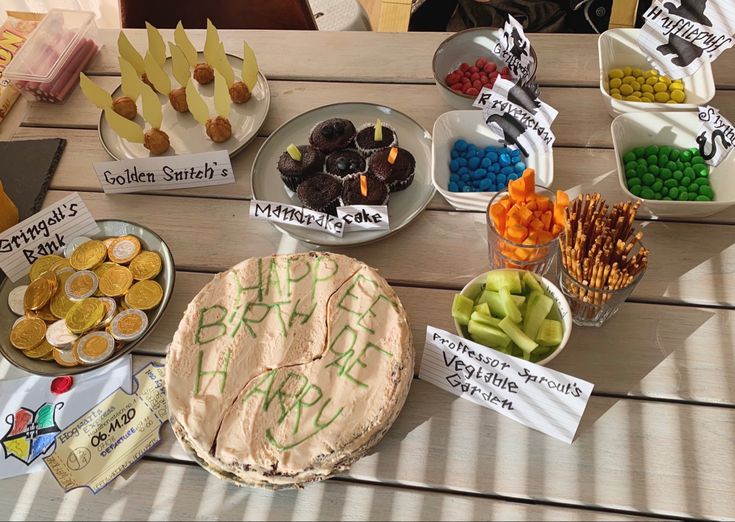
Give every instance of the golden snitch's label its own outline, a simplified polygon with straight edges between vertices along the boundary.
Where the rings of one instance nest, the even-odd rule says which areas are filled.
[[[97,493],[160,441],[160,428],[168,419],[168,408],[165,396],[163,367],[150,364],[134,375],[138,386],[132,396],[120,388],[61,432],[56,439],[56,448],[53,454],[43,459],[56,479],[65,491],[85,486]]]

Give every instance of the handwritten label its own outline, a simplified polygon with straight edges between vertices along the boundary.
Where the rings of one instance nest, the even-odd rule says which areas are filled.
[[[67,242],[79,236],[92,236],[101,230],[82,201],[78,193],[74,193],[47,207],[15,226],[0,234],[0,267],[11,280],[15,282],[27,275],[30,265],[41,256],[57,253],[65,247]]]
[[[213,152],[175,156],[153,157],[96,163],[94,167],[101,185],[105,193],[127,193],[149,191],[182,189],[236,183],[227,150]]]
[[[164,391],[164,368],[151,363],[136,374],[137,389],[131,395],[120,388],[57,435],[57,447],[53,454],[44,458],[46,464],[63,489],[67,492],[78,487],[88,487],[96,494],[122,472],[139,459],[160,440],[159,430],[168,419],[168,408]]]
[[[498,80],[496,84],[500,83],[498,90],[483,88],[472,105],[482,109],[486,124],[493,130],[502,135],[507,143],[518,146],[525,156],[529,156],[530,151],[541,150],[549,151],[555,141],[555,136],[549,127],[559,112],[539,100],[526,88],[520,85]]]
[[[719,165],[722,161],[731,151],[735,143],[735,129],[729,120],[722,116],[718,109],[708,105],[698,107],[698,117],[702,123],[696,140],[701,155],[707,164],[714,166]]]
[[[389,218],[387,206],[352,205],[354,206],[345,206],[337,208],[338,217],[345,222],[345,232],[361,231],[368,230],[389,230]]]
[[[534,63],[534,60],[530,53],[531,47],[530,42],[524,33],[523,27],[512,15],[508,15],[508,19],[499,32],[499,40],[494,49],[495,54],[499,56],[504,61],[514,77],[522,79],[524,83],[531,78],[531,70]]]
[[[593,388],[593,384],[518,358],[510,356],[428,325],[419,378],[453,394],[500,413],[516,421],[567,443],[572,442]]]
[[[661,0],[654,0],[649,8],[643,15],[645,21],[638,38],[638,44],[647,56],[648,61],[658,70],[674,78],[679,78],[692,75],[706,62],[712,62],[725,50],[733,46],[735,42],[732,35],[735,31],[735,4],[730,0],[681,0],[677,3]]]
[[[273,202],[252,200],[250,206],[250,217],[254,219],[262,219],[299,227],[322,231],[339,237],[343,236],[345,224],[340,218],[331,215],[292,205]]]

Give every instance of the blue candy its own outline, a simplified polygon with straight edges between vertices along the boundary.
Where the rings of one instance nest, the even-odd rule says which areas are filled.
[[[461,139],[460,139],[455,142],[454,147],[456,149],[459,151],[463,151],[467,149],[468,145],[468,144],[465,140]]]
[[[469,186],[464,186],[461,191],[464,192],[472,192],[472,188]]]
[[[451,182],[455,182],[455,183],[459,182],[460,178],[461,177],[457,174],[451,174],[449,180]]]
[[[450,171],[452,172],[456,172],[458,171],[460,167],[459,162],[455,159],[454,159],[449,163]]]
[[[493,151],[491,151],[485,156],[493,163],[498,161],[498,156],[497,152]]]
[[[460,166],[463,167],[467,166],[468,165],[468,161],[467,159],[463,157],[458,157],[457,160]]]
[[[490,159],[488,157],[484,157],[481,161],[480,166],[481,164],[481,167],[485,168],[489,167],[492,163]]]
[[[484,178],[488,172],[484,169],[477,169],[469,174],[473,180],[478,180]]]
[[[468,162],[468,165],[470,169],[477,169],[480,164],[480,158],[476,157],[471,157]]]
[[[509,176],[508,179],[511,180],[515,180],[520,178],[521,177],[521,173],[515,172]]]
[[[507,180],[506,176],[501,174],[502,175],[498,175],[496,179],[497,183],[502,186],[505,186]]]
[[[519,149],[504,146],[498,147],[489,146],[482,148],[458,138],[451,151],[451,159],[449,163],[450,175],[448,185],[449,190],[453,192],[485,192],[502,190],[506,188],[508,181],[518,179],[527,166]]]
[[[526,165],[524,162],[520,161],[514,165],[514,168],[515,172],[521,173],[526,169]]]
[[[491,171],[494,173],[499,173],[501,168],[500,164],[496,163],[494,163],[491,168]]]
[[[453,149],[452,148],[450,155],[453,159],[458,157],[459,156],[459,152],[457,150]]]
[[[470,179],[470,174],[464,174],[461,176],[461,180],[465,182],[469,181]]]
[[[486,179],[481,180],[479,186],[479,188],[483,191],[488,191],[492,185],[492,183],[489,179],[485,178]]]
[[[460,168],[459,169],[457,173],[461,176],[463,176],[470,173],[471,172],[469,168],[465,166],[464,166]]]
[[[448,184],[448,188],[450,192],[458,192],[459,190],[459,188],[458,184],[454,182],[451,182]]]
[[[513,167],[509,166],[503,166],[500,171],[500,173],[506,175],[506,176],[513,173],[514,172]]]
[[[511,161],[510,155],[508,153],[504,152],[499,155],[499,161],[502,166],[510,165]]]

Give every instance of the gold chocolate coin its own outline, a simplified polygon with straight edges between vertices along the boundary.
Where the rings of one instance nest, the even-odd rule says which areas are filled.
[[[37,279],[46,279],[49,283],[54,293],[55,293],[59,286],[59,281],[58,277],[54,271],[50,270],[42,273]]]
[[[145,280],[154,278],[160,273],[162,266],[161,256],[158,253],[150,251],[143,251],[130,262],[129,268],[135,280]]]
[[[95,364],[103,361],[111,356],[114,351],[115,345],[114,339],[109,333],[101,331],[96,331],[88,334],[78,340],[73,348],[73,352],[78,360],[83,364]]]
[[[118,309],[117,302],[113,299],[109,297],[100,297],[99,300],[104,303],[105,309],[105,315],[102,321],[102,325],[106,326],[110,324],[117,313]]]
[[[117,297],[123,295],[131,287],[133,280],[133,276],[129,268],[119,265],[107,269],[99,281],[99,289],[105,296],[112,297]]]
[[[43,273],[49,270],[51,270],[54,265],[63,260],[63,258],[57,255],[47,255],[39,258],[31,265],[29,272],[29,279],[32,281],[36,279]]]
[[[103,262],[107,255],[107,250],[102,242],[97,240],[91,240],[78,246],[74,251],[70,259],[71,266],[77,270],[88,270],[93,268]]]
[[[49,279],[40,277],[36,279],[29,284],[24,295],[24,308],[27,310],[38,310],[44,307],[50,300],[55,293],[55,289]]]
[[[46,306],[39,310],[30,310],[26,312],[26,316],[30,318],[38,318],[48,323],[57,321],[57,317],[52,313],[50,309],[50,305],[46,305]]]
[[[104,239],[102,241],[106,249],[109,249],[110,247],[117,238],[115,237],[112,237]]]
[[[87,270],[82,270],[75,273],[68,278],[64,287],[66,294],[71,300],[78,301],[91,296],[97,291],[99,280],[93,271]]]
[[[39,359],[48,355],[53,352],[54,347],[51,345],[44,339],[38,346],[24,351],[23,354],[30,358]]]
[[[36,318],[22,318],[15,324],[11,330],[10,337],[10,341],[13,346],[21,350],[26,350],[34,348],[40,345],[45,340],[46,328],[46,324],[43,320]]]
[[[131,287],[125,297],[126,304],[131,308],[142,310],[148,310],[154,308],[162,301],[163,295],[163,289],[156,281],[148,280],[144,280],[138,282]]]
[[[54,360],[53,354],[53,350],[52,352],[39,358],[39,360],[44,361],[49,361]]]
[[[57,348],[54,348],[52,355],[54,360],[60,365],[66,367],[71,367],[78,366],[79,363],[74,356],[71,350],[65,350]]]
[[[49,306],[50,311],[57,319],[64,319],[75,302],[69,299],[63,286],[62,286],[51,299]]]
[[[113,267],[120,266],[116,263],[110,262],[111,261],[108,261],[104,262],[93,270],[97,277],[101,279],[105,272],[111,268]]]
[[[89,330],[99,324],[105,313],[105,307],[103,303],[97,299],[93,298],[87,298],[76,303],[69,311],[65,318],[66,325],[71,333],[80,334]]]
[[[144,333],[148,326],[148,318],[145,312],[137,309],[130,309],[120,312],[113,320],[110,327],[110,332],[115,339],[119,341],[130,341],[139,337]]]
[[[66,258],[62,258],[62,259],[51,267],[50,270],[55,272],[58,276],[60,272],[65,271],[65,269],[69,269],[74,270],[71,266],[70,260]]]
[[[113,240],[107,251],[107,254],[110,260],[116,263],[127,264],[139,254],[141,250],[141,245],[139,240],[134,236],[129,235],[117,238]]]

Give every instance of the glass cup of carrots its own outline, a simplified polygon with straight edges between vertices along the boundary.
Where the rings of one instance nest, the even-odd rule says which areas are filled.
[[[553,192],[545,187],[535,185],[535,172],[531,169],[526,169],[521,177],[510,182],[506,191],[498,192],[489,203],[486,214],[490,265],[492,269],[505,268],[523,269],[544,275],[553,267],[559,251],[559,235],[563,232],[566,210],[570,200],[564,191]]]

